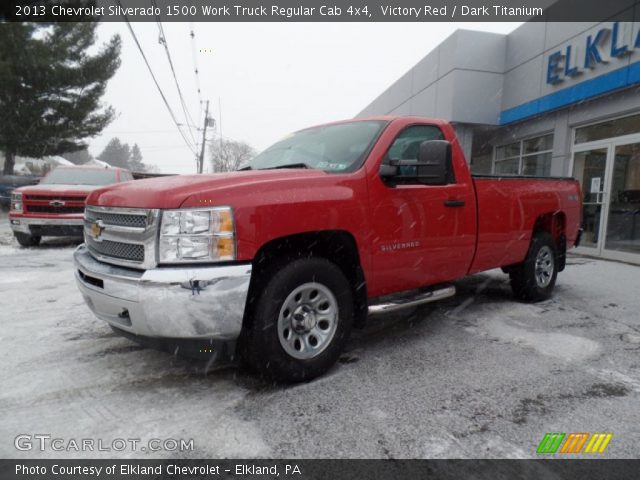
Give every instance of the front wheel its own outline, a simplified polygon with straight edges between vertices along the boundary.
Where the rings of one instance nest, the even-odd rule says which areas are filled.
[[[556,245],[551,235],[545,231],[534,234],[528,253],[524,262],[509,269],[512,289],[516,298],[526,301],[540,301],[550,297],[554,288],[558,271]]]
[[[336,362],[350,333],[353,320],[353,297],[350,285],[340,268],[328,260],[319,258],[307,258],[292,261],[276,271],[260,294],[257,302],[253,309],[253,318],[243,334],[243,354],[250,367],[264,375],[277,381],[290,382],[306,381],[323,374]]]
[[[19,232],[14,232],[14,235],[19,244],[24,247],[33,247],[39,245],[41,238],[40,236],[34,236],[27,234]]]

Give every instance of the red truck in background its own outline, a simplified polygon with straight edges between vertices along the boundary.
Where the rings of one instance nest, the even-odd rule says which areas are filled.
[[[53,170],[37,184],[18,188],[12,191],[9,218],[14,235],[20,245],[27,247],[39,245],[42,236],[82,236],[83,232],[85,200],[91,191],[109,184],[133,180],[132,174],[126,169],[83,166],[76,167],[58,167]]]
[[[579,182],[568,178],[502,177],[472,176],[452,127],[442,120],[415,117],[377,117],[361,120],[340,122],[302,130],[273,145],[237,172],[143,180],[96,190],[88,197],[85,218],[85,243],[74,252],[77,283],[89,307],[96,315],[127,336],[159,340],[176,338],[202,341],[214,356],[237,352],[250,368],[281,381],[304,381],[320,375],[335,363],[354,325],[363,325],[368,316],[442,299],[456,293],[450,282],[473,273],[500,267],[509,274],[515,297],[533,302],[550,297],[559,271],[564,270],[566,250],[579,242],[582,207]]]

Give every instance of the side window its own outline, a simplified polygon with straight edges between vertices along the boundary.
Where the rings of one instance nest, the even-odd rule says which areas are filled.
[[[414,125],[406,128],[398,135],[388,151],[386,161],[391,160],[417,160],[420,144],[425,141],[432,140],[444,140],[442,132],[438,127],[430,125]]]
[[[406,128],[398,135],[389,149],[384,161],[386,164],[390,160],[417,160],[421,142],[432,140],[444,140],[442,132],[438,127],[431,125],[414,125]],[[413,166],[401,166],[399,170],[399,175],[415,175],[417,171],[417,167]]]

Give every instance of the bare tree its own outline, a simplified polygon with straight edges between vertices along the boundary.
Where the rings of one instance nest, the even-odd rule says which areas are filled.
[[[225,172],[237,170],[239,166],[248,161],[255,156],[255,149],[245,142],[226,139],[213,139],[210,143],[210,160],[214,172]]]

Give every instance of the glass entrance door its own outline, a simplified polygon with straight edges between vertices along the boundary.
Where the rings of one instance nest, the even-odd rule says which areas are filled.
[[[604,248],[608,251],[635,254],[640,254],[640,142],[636,143],[616,144],[613,148],[613,164],[611,174],[611,184],[608,209],[606,235]]]
[[[572,175],[581,183],[584,205],[582,226],[584,230],[581,246],[578,252],[640,264],[640,113],[628,116],[604,121],[576,128],[574,134],[572,166]]]
[[[603,246],[602,238],[605,220],[604,218],[605,212],[604,206],[606,194],[605,190],[607,159],[609,149],[606,145],[599,148],[575,152],[573,162],[573,177],[580,182],[583,198],[583,234],[581,242],[581,248],[587,251],[584,253],[600,254]]]

